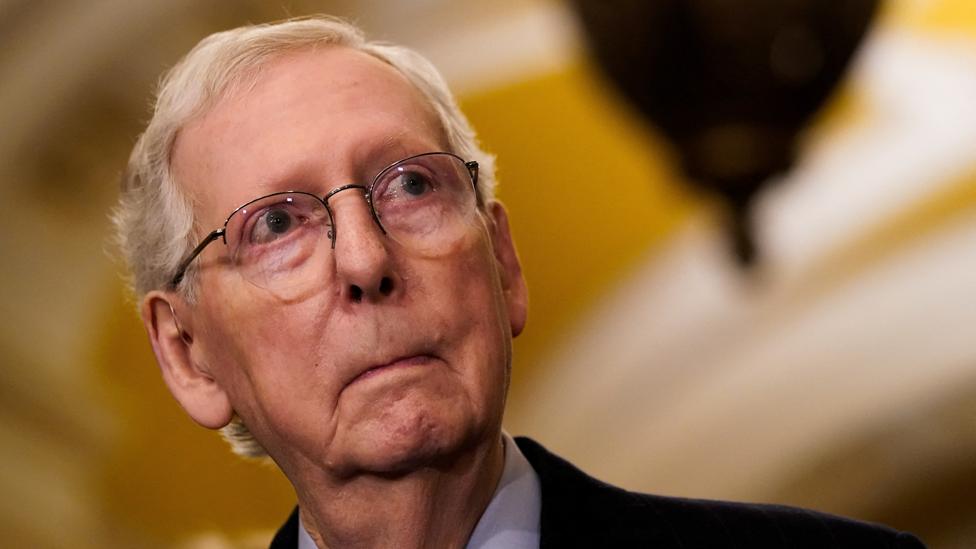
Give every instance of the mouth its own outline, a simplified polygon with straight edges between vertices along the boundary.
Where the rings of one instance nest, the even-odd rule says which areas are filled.
[[[427,354],[414,355],[399,357],[389,362],[371,367],[362,372],[352,379],[349,385],[380,375],[380,374],[408,368],[427,365],[436,359],[434,356]]]

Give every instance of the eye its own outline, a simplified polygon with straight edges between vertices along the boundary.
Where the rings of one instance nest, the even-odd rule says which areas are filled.
[[[259,198],[237,209],[228,220],[225,233],[235,261],[248,268],[272,269],[284,269],[308,258],[331,228],[331,219],[325,206],[317,196],[298,192],[282,192]]]
[[[260,214],[254,222],[249,235],[249,240],[251,243],[260,244],[271,242],[287,234],[297,226],[301,224],[303,220],[297,217],[294,213],[283,207],[271,207]]]
[[[405,171],[400,174],[398,181],[399,190],[407,194],[415,197],[420,196],[427,192],[433,190],[433,185],[429,178],[417,172]]]
[[[384,175],[373,188],[373,200],[378,204],[386,203],[385,208],[397,204],[411,204],[422,199],[426,199],[435,197],[434,193],[439,190],[439,182],[434,171],[425,166],[418,163],[413,165],[396,167]]]
[[[281,234],[287,231],[293,221],[289,213],[280,209],[275,209],[267,212],[264,217],[264,221],[270,231],[274,233]]]

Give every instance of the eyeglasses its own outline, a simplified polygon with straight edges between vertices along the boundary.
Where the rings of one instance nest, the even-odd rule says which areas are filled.
[[[277,192],[250,201],[233,210],[221,227],[208,234],[181,263],[170,283],[174,289],[180,284],[193,260],[213,241],[221,238],[227,247],[232,264],[245,279],[258,286],[276,292],[300,289],[311,284],[320,284],[331,277],[328,258],[334,251],[337,235],[334,210],[329,204],[330,198],[343,191],[355,189],[362,193],[381,232],[406,250],[421,256],[434,257],[444,253],[464,235],[476,218],[478,164],[446,152],[430,152],[409,157],[384,167],[368,186],[352,184],[337,187],[322,197],[300,191]]]

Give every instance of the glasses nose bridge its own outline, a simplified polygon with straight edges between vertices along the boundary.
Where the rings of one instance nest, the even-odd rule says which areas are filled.
[[[321,199],[332,221],[331,242],[331,248],[335,249],[337,234],[337,223],[335,213],[329,203],[329,200],[338,193],[352,189],[360,191],[369,209],[371,217],[384,236],[387,233],[381,222],[373,204],[370,192],[371,188],[361,184],[351,183],[334,188],[330,191]]]

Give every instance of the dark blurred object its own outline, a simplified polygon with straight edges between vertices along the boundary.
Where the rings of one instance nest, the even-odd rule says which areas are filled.
[[[786,171],[793,165],[798,134],[836,86],[867,29],[878,4],[877,0],[573,0],[599,65],[643,115],[652,122],[676,145],[682,168],[693,184],[719,194],[731,208],[730,234],[736,257],[746,266],[756,261],[750,205],[769,177]]]

